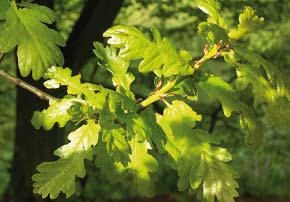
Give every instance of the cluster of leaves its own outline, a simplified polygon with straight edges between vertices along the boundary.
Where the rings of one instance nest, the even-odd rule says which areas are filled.
[[[159,133],[153,138],[151,134],[154,130],[158,130],[158,124],[153,125],[156,129],[152,128],[152,124],[147,117],[141,116],[138,112],[138,107],[135,100],[125,95],[93,84],[80,82],[80,76],[71,77],[71,72],[69,68],[63,69],[54,67],[49,70],[45,77],[50,79],[44,84],[50,88],[56,88],[63,84],[68,87],[68,96],[59,101],[51,101],[50,105],[47,110],[40,112],[35,112],[32,121],[33,125],[37,128],[42,127],[46,129],[51,129],[54,123],[58,122],[59,126],[63,126],[69,121],[76,123],[81,123],[79,128],[73,132],[69,134],[68,138],[71,142],[56,150],[55,154],[61,158],[57,162],[42,163],[37,169],[40,173],[33,176],[35,192],[40,193],[45,197],[49,194],[51,198],[55,198],[61,190],[69,196],[74,193],[75,189],[74,182],[75,175],[79,177],[84,177],[85,173],[84,164],[84,159],[92,159],[93,153],[96,157],[95,160],[97,166],[101,168],[101,172],[108,176],[109,181],[118,181],[127,175],[131,174],[134,176],[136,185],[141,193],[148,195],[153,188],[151,182],[149,173],[157,171],[158,163],[147,151],[153,143],[161,145],[161,138],[157,138]],[[60,173],[56,168],[66,171]],[[69,175],[71,180],[66,179]]]
[[[34,184],[34,192],[53,199],[63,192],[69,198],[75,191],[75,176],[82,178],[86,175],[85,161],[94,159],[96,167],[113,183],[131,180],[133,186],[141,195],[150,196],[154,190],[154,176],[158,169],[158,162],[150,150],[157,148],[160,154],[166,153],[179,177],[178,186],[180,190],[187,190],[210,202],[217,201],[233,201],[238,194],[236,190],[238,174],[227,164],[232,158],[229,152],[224,148],[218,147],[219,142],[217,136],[196,128],[196,122],[202,121],[202,116],[196,113],[191,106],[192,99],[187,99],[193,96],[197,98],[196,89],[202,90],[212,99],[216,99],[221,103],[225,117],[230,117],[233,112],[240,113],[240,124],[245,132],[245,143],[255,148],[261,144],[263,135],[262,125],[255,115],[255,110],[262,104],[266,106],[269,123],[278,127],[288,127],[290,122],[290,97],[278,69],[261,57],[251,51],[238,46],[239,40],[259,27],[263,19],[256,16],[252,8],[247,7],[240,16],[237,28],[229,29],[219,11],[220,5],[214,0],[198,1],[198,7],[209,16],[206,22],[202,22],[198,27],[198,33],[207,39],[208,44],[201,59],[193,64],[191,55],[185,50],[177,51],[166,38],[162,38],[156,29],[152,29],[153,41],[136,28],[121,25],[110,28],[103,35],[108,38],[108,46],[104,47],[101,43],[95,42],[94,52],[103,67],[111,73],[115,91],[90,83],[82,83],[80,75],[72,76],[69,68],[54,67],[47,69],[53,65],[63,65],[62,56],[57,45],[65,45],[57,32],[47,28],[43,23],[52,23],[56,18],[52,10],[30,3],[0,2],[0,20],[4,20],[3,29],[0,33],[0,52],[7,52],[18,45],[19,68],[23,76],[27,76],[31,70],[34,80],[43,76],[47,81],[43,84],[51,90],[63,86],[67,86],[67,95],[60,99],[51,99],[47,109],[33,113],[32,123],[36,129],[43,128],[48,131],[57,123],[60,128],[71,122],[78,128],[68,135],[69,142],[56,150],[54,154],[60,158],[55,161],[42,163],[37,168],[38,173],[33,176]],[[129,70],[131,61],[139,61],[137,70],[140,74],[152,72],[156,77],[156,89],[144,100],[140,101],[130,89],[135,77]],[[219,56],[224,57],[225,61],[235,68],[237,75],[234,85],[215,75],[210,75],[201,68],[204,63]],[[253,103],[245,103],[240,97],[239,92],[252,88],[254,99]],[[155,113],[151,104],[157,101],[164,101],[165,107],[162,114]]]

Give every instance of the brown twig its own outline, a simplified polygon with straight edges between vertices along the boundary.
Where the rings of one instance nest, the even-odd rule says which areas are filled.
[[[27,90],[40,98],[40,99],[49,101],[51,100],[55,100],[55,101],[59,100],[58,98],[54,97],[39,89],[20,79],[10,75],[6,72],[4,70],[0,69],[0,76],[17,85]],[[0,53],[0,63],[2,59],[3,59],[4,55],[3,53]]]

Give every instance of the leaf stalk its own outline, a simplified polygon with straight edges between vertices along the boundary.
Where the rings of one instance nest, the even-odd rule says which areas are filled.
[[[144,108],[157,101],[164,97],[164,93],[165,94],[171,89],[178,83],[182,80],[184,79],[179,79],[177,78],[172,81],[168,81],[161,89],[157,91],[146,99],[140,103],[140,105],[143,109]]]

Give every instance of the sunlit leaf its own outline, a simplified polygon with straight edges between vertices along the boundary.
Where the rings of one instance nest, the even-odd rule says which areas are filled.
[[[129,155],[131,152],[131,148],[129,144],[126,139],[126,135],[124,129],[120,128],[116,128],[116,129],[107,130],[103,130],[103,136],[102,138],[105,143],[106,141],[106,148],[109,155],[112,156],[115,161],[120,162],[125,166],[127,165],[130,160]]]
[[[56,199],[61,192],[65,193],[67,198],[75,193],[75,176],[81,177],[81,178],[85,177],[86,173],[84,163],[85,154],[83,152],[77,153],[77,152],[66,158],[62,158],[56,161],[50,162],[45,162],[41,164],[36,168],[39,173],[35,174],[32,178],[35,183],[33,185],[34,188],[33,191],[36,194],[40,194],[44,198],[48,196],[52,199]]]
[[[129,170],[129,171],[133,176],[134,183],[137,188],[138,192],[146,196],[150,196],[154,190],[154,185],[150,176],[150,173],[153,173],[157,171],[158,167],[158,163],[156,159],[151,155],[148,152],[149,149],[151,149],[148,142],[144,141],[145,142],[138,142],[138,140],[135,136],[129,143],[131,147],[132,151],[132,155],[131,153],[130,158],[131,161],[128,166]]]
[[[50,106],[46,109],[40,112],[39,111],[35,111],[33,115],[32,122],[31,120],[32,123],[36,129],[40,129],[42,127],[46,130],[51,130],[55,123],[58,123],[59,127],[64,127],[66,123],[70,120],[70,116],[68,112],[68,110],[73,104],[73,100],[71,99],[63,99],[60,101],[50,101]]]
[[[224,19],[222,17],[219,12],[220,6],[218,2],[219,1],[213,0],[198,0],[197,3],[199,9],[210,16],[207,20],[208,22],[216,24],[225,29],[227,28],[227,26]]]
[[[59,88],[62,84],[62,86],[66,86],[68,87],[67,92],[69,94],[74,94],[72,95],[80,94],[86,92],[88,95],[90,90],[93,94],[95,92],[94,91],[102,89],[101,86],[85,83],[86,84],[81,83],[81,77],[80,75],[72,76],[72,72],[71,69],[58,67],[52,66],[54,67],[49,68],[47,72],[46,72],[44,76],[47,80],[47,81],[43,84],[49,88]]]
[[[84,164],[84,159],[92,159],[93,152],[92,151],[92,146],[95,146],[98,142],[98,138],[100,127],[99,125],[95,124],[93,120],[90,120],[87,125],[84,125],[75,131],[71,133],[68,137],[70,143],[66,144],[54,152],[61,158],[59,160],[51,162],[45,162],[39,165],[37,168],[38,173],[32,176],[34,183],[33,185],[34,189],[34,193],[41,194],[43,198],[49,195],[51,199],[56,198],[61,192],[65,193],[68,198],[75,192],[75,176],[83,178],[85,176],[86,172]]]
[[[237,40],[241,38],[247,34],[254,31],[261,26],[264,20],[263,17],[257,17],[259,16],[255,15],[255,11],[250,7],[245,7],[244,11],[239,17],[239,23],[237,29],[232,30],[229,34],[229,37],[233,39]]]
[[[158,116],[158,123],[163,129],[167,137],[166,149],[175,164],[174,168],[176,169],[179,177],[178,186],[180,190],[185,190],[201,192],[200,195],[207,201],[215,202],[213,201],[216,199],[221,202],[226,201],[234,202],[234,197],[238,196],[236,189],[239,186],[235,180],[239,175],[225,163],[231,160],[231,156],[226,149],[212,146],[210,145],[218,143],[217,139],[212,135],[210,135],[205,131],[193,129],[196,121],[201,120],[196,113],[188,106],[184,102],[176,101],[169,106],[164,111],[163,116]],[[192,114],[191,119],[184,124],[185,120],[189,118],[188,112]],[[182,113],[185,109],[188,113]]]
[[[108,47],[104,48],[102,44],[98,42],[95,42],[94,45],[95,49],[94,50],[95,55],[101,60],[105,62],[105,67],[108,71],[112,73],[113,77],[112,81],[115,86],[121,85],[124,89],[128,90],[130,89],[130,85],[134,80],[135,79],[134,75],[128,72],[127,74],[127,70],[129,66],[129,62],[119,57],[118,57],[116,49],[112,47]]]
[[[150,196],[154,190],[154,185],[151,178],[150,173],[156,172],[158,168],[158,164],[155,158],[147,152],[151,149],[149,142],[139,142],[137,137],[133,137],[129,142],[130,147],[131,149],[130,160],[126,166],[121,163],[114,160],[115,158],[109,154],[107,148],[102,144],[97,146],[96,151],[96,166],[100,168],[102,173],[108,178],[111,183],[121,182],[128,183],[133,177],[133,184],[138,193],[146,196]],[[132,176],[128,179],[129,175]]]
[[[99,136],[100,129],[100,125],[96,124],[93,120],[89,120],[87,124],[82,126],[68,135],[68,140],[70,140],[71,141],[67,144],[62,146],[54,152],[56,153],[54,154],[62,158],[70,155],[76,152],[80,152],[89,150],[91,147],[97,145]]]
[[[40,79],[47,70],[49,68],[53,65],[63,65],[64,61],[63,56],[58,46],[64,46],[65,44],[64,40],[58,32],[47,27],[44,23],[48,24],[52,24],[55,20],[56,15],[53,11],[46,7],[28,3],[22,3],[20,8],[17,7],[15,2],[10,2],[9,7],[4,16],[5,22],[6,22],[4,30],[0,34],[0,50],[5,53],[11,50],[17,46],[18,65],[22,76],[28,76],[32,70],[32,75],[35,80]],[[7,8],[6,4],[0,3],[4,5],[3,9]]]
[[[153,33],[155,41],[151,42],[145,35],[135,28],[133,27],[119,25],[111,28],[107,30],[104,34],[105,37],[109,37],[108,43],[114,47],[120,48],[119,56],[124,59],[129,61],[136,59],[142,59],[142,60],[138,68],[140,72],[149,72],[154,71],[155,74],[160,77],[162,75],[166,77],[179,74],[184,75],[189,75],[193,73],[193,69],[189,64],[191,57],[189,53],[185,51],[178,52],[166,38],[162,38],[157,30],[153,30]]]
[[[120,162],[115,161],[114,156],[110,155],[105,145],[106,144],[101,144],[99,143],[94,152],[95,152],[96,157],[95,159],[95,163],[96,167],[100,168],[101,172],[101,174],[105,176],[109,181],[110,183],[125,182],[126,182],[128,174],[127,172],[128,168],[126,167]]]
[[[97,85],[90,83],[82,83],[81,81],[81,77],[80,75],[72,76],[72,71],[68,68],[54,67],[49,68],[47,72],[43,76],[48,80],[44,82],[44,84],[47,88],[58,88],[61,86],[67,86],[67,93],[76,96],[80,99],[81,99],[85,98],[84,102],[88,105],[94,108],[99,109],[103,108],[104,103],[105,103],[108,92],[108,90],[104,89],[101,85]]]

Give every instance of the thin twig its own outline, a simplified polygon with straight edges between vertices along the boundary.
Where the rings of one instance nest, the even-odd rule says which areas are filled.
[[[59,100],[58,98],[54,97],[39,89],[24,81],[20,79],[10,75],[6,72],[1,69],[0,70],[0,76],[17,85],[27,90],[40,98],[40,99],[49,101],[51,100],[55,100],[55,101]],[[0,52],[0,63],[4,57],[4,53]]]
[[[29,91],[40,98],[40,99],[49,101],[53,100],[57,101],[58,99],[37,88],[22,80],[17,78],[10,75],[4,71],[0,69],[0,76],[19,86]]]

